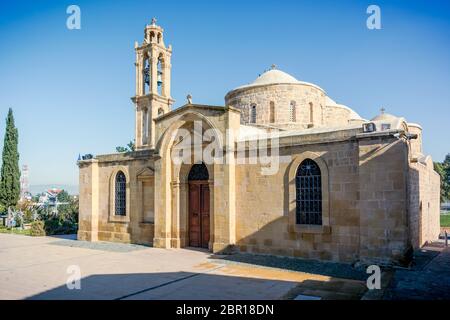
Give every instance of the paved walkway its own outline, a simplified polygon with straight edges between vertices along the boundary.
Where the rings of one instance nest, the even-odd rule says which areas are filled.
[[[38,238],[0,233],[0,299],[220,299],[231,300],[295,298],[287,293],[297,292],[306,295],[310,294],[326,299],[358,299],[364,291],[364,282],[357,280],[342,279],[334,277],[303,272],[289,271],[245,264],[230,263],[211,258],[210,252],[184,249],[160,249],[134,245],[103,243],[93,243],[50,237]],[[67,270],[71,266],[79,266],[81,273],[81,290],[68,290],[66,283],[70,275]]]
[[[384,297],[385,299],[394,300],[408,300],[412,299],[417,300],[450,300],[450,247],[444,248],[441,243],[440,245],[424,247],[416,253],[416,258],[417,264],[409,270],[398,270],[396,271],[392,282]]]

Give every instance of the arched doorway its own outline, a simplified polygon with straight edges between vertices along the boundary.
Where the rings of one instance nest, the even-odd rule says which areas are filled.
[[[189,192],[188,200],[189,198],[189,246],[196,247],[208,248],[210,237],[210,193],[208,181],[209,180],[209,176],[207,168],[204,163],[200,164],[194,164],[191,169],[188,176]]]

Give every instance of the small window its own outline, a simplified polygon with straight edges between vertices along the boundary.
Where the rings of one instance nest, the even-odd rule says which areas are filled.
[[[382,123],[381,128],[382,131],[389,130],[391,129],[391,125],[386,123]]]
[[[296,103],[295,101],[291,101],[290,103],[289,110],[289,121],[292,122],[296,122]]]
[[[158,94],[161,95],[163,94],[162,90],[164,78],[163,75],[163,70],[164,60],[162,54],[161,54],[158,59],[157,64],[157,86]]]
[[[296,177],[296,223],[299,224],[322,225],[322,196],[321,173],[320,169],[316,162],[310,159],[306,159],[298,166]]]
[[[256,105],[252,105],[250,108],[250,123],[256,123],[257,112],[256,109]]]
[[[309,103],[309,109],[310,117],[309,121],[312,125],[314,118],[314,116],[313,103]]]
[[[121,171],[119,171],[116,176],[115,181],[115,215],[124,216],[126,215],[126,179],[125,174]]]
[[[274,123],[275,121],[275,103],[272,101],[270,101],[270,102],[269,119],[270,123]]]
[[[159,108],[158,111],[158,116],[160,116],[164,114],[164,110],[161,108]]]
[[[144,83],[144,94],[150,91],[151,72],[151,70],[148,58],[145,58],[144,63],[143,77]]]

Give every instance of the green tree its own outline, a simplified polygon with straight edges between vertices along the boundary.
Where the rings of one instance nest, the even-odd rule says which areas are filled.
[[[57,195],[57,198],[58,202],[68,202],[66,203],[70,202],[71,198],[71,197],[67,191],[63,190]]]
[[[15,127],[13,113],[12,109],[10,107],[6,121],[6,129],[2,157],[1,177],[0,184],[0,203],[8,208],[16,205],[19,199],[20,191],[20,172],[19,168],[18,137],[18,129]]]
[[[441,202],[446,202],[444,201],[450,200],[450,153],[449,152],[442,163],[436,162],[434,164],[434,168],[436,172],[440,175],[441,179]]]
[[[130,152],[134,152],[135,150],[135,144],[134,140],[132,140],[125,146],[127,147],[120,146],[116,147],[116,151],[120,153]]]

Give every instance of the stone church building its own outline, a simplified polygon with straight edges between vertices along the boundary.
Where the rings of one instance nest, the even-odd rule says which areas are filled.
[[[163,30],[153,19],[145,28],[145,36],[142,44],[135,43],[136,93],[132,98],[135,108],[135,151],[96,156],[79,162],[80,209],[78,239],[92,241],[112,241],[145,244],[161,248],[202,247],[213,252],[241,252],[278,255],[354,263],[399,263],[412,248],[418,248],[426,242],[437,239],[439,232],[439,195],[440,181],[430,157],[422,153],[422,126],[383,112],[369,120],[363,119],[352,109],[336,102],[319,86],[298,80],[273,66],[250,83],[236,88],[225,94],[224,107],[196,104],[189,95],[187,104],[175,108],[171,93],[171,63],[172,47],[165,45]],[[213,161],[207,161],[196,153],[185,153],[186,147],[213,155]],[[260,159],[262,154],[269,154],[268,158],[277,162],[274,170],[267,172],[268,164]],[[182,155],[185,161],[175,161],[174,155]]]

